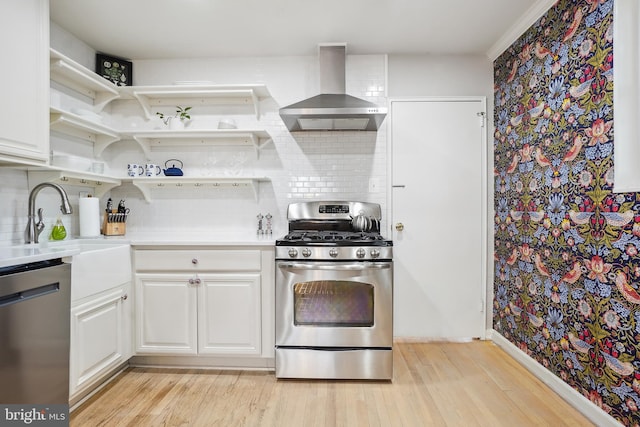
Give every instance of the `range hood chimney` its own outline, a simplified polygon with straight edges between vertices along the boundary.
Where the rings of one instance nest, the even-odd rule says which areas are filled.
[[[290,131],[316,131],[320,130],[341,131],[377,131],[386,116],[387,108],[378,106],[373,103],[345,94],[345,68],[346,45],[319,45],[320,81],[321,94],[279,109],[280,116]]]

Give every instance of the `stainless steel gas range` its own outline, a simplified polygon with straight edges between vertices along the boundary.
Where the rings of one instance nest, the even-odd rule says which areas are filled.
[[[379,380],[391,379],[393,372],[392,344],[393,338],[393,275],[392,242],[380,234],[381,209],[379,204],[358,202],[327,201],[290,204],[288,208],[289,234],[276,241],[276,378],[374,379]]]

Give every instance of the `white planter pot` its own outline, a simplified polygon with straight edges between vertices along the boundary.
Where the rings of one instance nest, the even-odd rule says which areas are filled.
[[[185,124],[183,121],[176,117],[172,117],[171,119],[170,117],[169,123],[168,125],[170,130],[181,130],[185,128]]]

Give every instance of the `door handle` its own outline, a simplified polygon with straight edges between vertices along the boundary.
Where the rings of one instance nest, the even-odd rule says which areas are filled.
[[[398,231],[403,231],[404,227],[405,226],[401,223],[396,223],[395,228]]]

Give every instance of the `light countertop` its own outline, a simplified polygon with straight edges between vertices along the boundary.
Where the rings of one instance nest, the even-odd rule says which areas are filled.
[[[38,244],[0,244],[0,268],[34,262],[58,258],[70,257],[81,252],[81,243],[119,243],[126,244],[136,247],[201,246],[253,246],[257,247],[274,246],[276,237],[272,235],[258,235],[254,232],[215,232],[151,231],[153,232],[129,233],[124,236],[102,237],[91,239],[71,239],[60,242],[51,242],[45,241]]]
[[[29,245],[7,246],[0,247],[0,268],[41,261],[72,256],[77,254],[81,251],[78,245],[51,245],[43,246],[36,244]]]
[[[125,236],[131,245],[136,247],[151,246],[274,246],[276,237],[273,235],[258,235],[254,232],[222,232],[160,231],[154,231],[152,232],[129,233]]]

